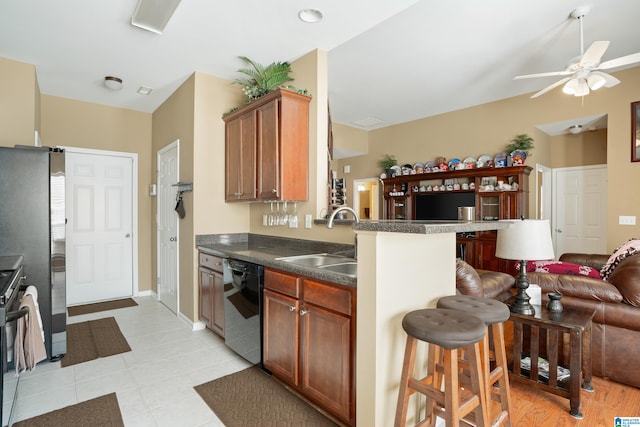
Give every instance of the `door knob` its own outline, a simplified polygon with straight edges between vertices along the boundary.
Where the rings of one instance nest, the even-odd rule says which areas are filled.
[[[177,237],[170,237],[170,238],[169,240],[173,242],[176,241],[177,241]]]
[[[130,237],[130,233],[126,233],[125,237],[128,238]]]
[[[564,232],[560,229],[555,230],[559,233],[560,233]]]

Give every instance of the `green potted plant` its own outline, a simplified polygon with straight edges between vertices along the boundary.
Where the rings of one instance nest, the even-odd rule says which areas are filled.
[[[530,149],[534,148],[534,141],[532,137],[527,134],[520,134],[513,137],[515,138],[511,140],[511,144],[507,145],[506,150],[507,154],[517,150],[523,151],[528,155]]]
[[[392,167],[397,165],[397,161],[394,156],[389,154],[385,154],[381,160],[379,161],[379,165],[380,165],[387,175],[387,177],[392,177],[392,173],[391,168]]]
[[[243,91],[248,98],[247,104],[265,95],[289,81],[295,80],[288,75],[291,71],[291,65],[287,62],[274,62],[265,67],[244,56],[240,56],[241,59],[251,66],[251,68],[242,68],[237,71],[249,77],[241,78],[234,80],[234,83],[239,84],[243,86]]]

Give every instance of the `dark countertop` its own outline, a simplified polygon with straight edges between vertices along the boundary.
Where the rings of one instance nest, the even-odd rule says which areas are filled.
[[[316,268],[297,265],[277,260],[277,258],[284,257],[320,253],[327,253],[352,257],[354,253],[353,245],[337,243],[285,238],[242,233],[234,234],[210,235],[202,235],[196,236],[196,248],[202,251],[214,255],[254,263],[288,272],[348,286],[356,287],[357,279],[346,275]]]
[[[429,221],[407,220],[366,220],[353,224],[353,229],[357,231],[365,231],[388,232],[418,234],[460,233],[467,232],[496,230],[508,227],[508,222],[504,221]]]

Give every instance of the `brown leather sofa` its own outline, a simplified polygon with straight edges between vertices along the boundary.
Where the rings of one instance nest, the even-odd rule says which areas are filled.
[[[515,283],[514,277],[506,273],[485,270],[475,269],[464,261],[457,259],[456,266],[456,283],[457,293],[467,295],[490,298],[503,301],[512,296],[511,290]]]
[[[546,294],[550,292],[557,292],[563,295],[561,300],[564,308],[587,308],[595,310],[592,335],[592,363],[594,375],[640,388],[640,253],[624,258],[614,269],[607,281],[583,276],[532,272],[528,274],[530,283],[537,284],[541,287],[543,305],[548,301]],[[561,256],[560,261],[589,266],[599,270],[607,261],[610,255],[568,253]]]

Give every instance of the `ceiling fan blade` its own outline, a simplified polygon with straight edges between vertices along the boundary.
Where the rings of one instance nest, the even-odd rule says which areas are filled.
[[[545,88],[531,96],[530,98],[536,98],[563,84],[570,80],[573,76],[569,76],[560,80]]]
[[[579,64],[584,67],[585,66],[595,66],[600,63],[601,58],[607,49],[610,43],[609,41],[594,41],[591,45],[584,54],[583,54]]]
[[[618,67],[635,63],[640,62],[640,53],[635,53],[607,61],[601,63],[598,69],[608,69]]]
[[[514,77],[514,80],[520,79],[535,78],[541,77],[556,76],[561,76],[566,75],[573,74],[573,72],[564,70],[566,71],[549,72],[525,75],[521,75]]]

